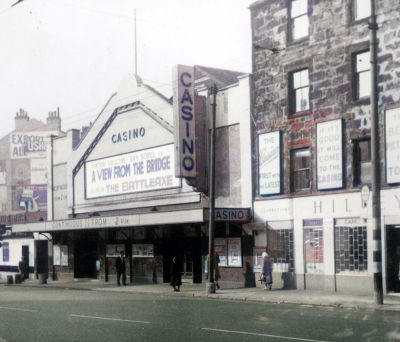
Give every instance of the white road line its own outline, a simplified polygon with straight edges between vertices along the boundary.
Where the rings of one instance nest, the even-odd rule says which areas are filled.
[[[0,307],[0,309],[7,310],[20,311],[25,312],[29,312],[34,313],[38,312],[38,310],[24,309],[20,308],[6,307]]]
[[[267,334],[256,333],[240,331],[236,331],[219,329],[206,328],[202,328],[202,330],[212,331],[226,333],[238,334],[247,335],[260,336],[265,337],[269,337],[283,339],[299,341],[314,342],[327,342],[329,341],[319,340],[310,339],[291,337],[283,336]]]
[[[70,314],[71,317],[74,317],[91,319],[108,320],[113,321],[128,322],[133,323],[150,324],[151,322],[144,321],[130,320],[120,319],[103,317],[93,316],[80,315],[74,314]]]

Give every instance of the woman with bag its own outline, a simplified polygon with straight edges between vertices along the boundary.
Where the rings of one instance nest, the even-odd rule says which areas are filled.
[[[272,290],[272,268],[273,270],[272,260],[271,260],[266,252],[263,252],[262,255],[263,260],[262,277],[262,282],[263,280],[265,286],[264,290]]]

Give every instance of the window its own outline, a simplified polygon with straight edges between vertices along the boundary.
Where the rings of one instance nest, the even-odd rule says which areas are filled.
[[[304,229],[304,245],[305,259],[306,273],[324,273],[324,259],[323,255],[324,251],[324,246],[323,231],[322,227],[308,228]]]
[[[369,97],[371,93],[371,84],[370,61],[370,51],[366,51],[354,55],[353,61],[354,65],[354,82],[355,100],[359,99]]]
[[[303,149],[293,150],[291,153],[292,186],[292,191],[310,190],[310,166],[311,162],[310,158],[310,149],[308,148]]]
[[[274,271],[279,272],[294,272],[294,240],[293,229],[268,229],[267,238],[268,253],[273,260],[273,267]]]
[[[353,0],[353,19],[356,21],[366,18],[370,17],[371,13],[371,5],[370,0]]]
[[[364,184],[371,184],[371,171],[372,167],[371,158],[371,146],[369,138],[368,140],[360,140],[354,142],[354,152],[353,156],[354,160],[354,185],[356,186]]]
[[[290,29],[289,27],[290,35],[290,40],[294,41],[304,37],[308,36],[309,26],[308,11],[307,0],[290,0],[289,19]]]
[[[308,68],[303,70],[297,71],[290,74],[290,78],[289,82],[290,88],[290,95],[289,93],[290,101],[290,111],[293,115],[293,113],[301,112],[309,109],[309,77]]]
[[[3,242],[2,246],[3,252],[3,262],[9,262],[9,243],[7,242]]]
[[[367,232],[367,228],[364,226],[353,227],[341,226],[335,226],[335,267],[336,273],[344,272],[348,271],[352,272],[356,271],[360,272],[368,270],[368,255]]]

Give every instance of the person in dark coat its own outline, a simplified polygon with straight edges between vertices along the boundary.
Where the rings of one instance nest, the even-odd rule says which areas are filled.
[[[21,277],[22,282],[23,281],[28,278],[28,268],[29,266],[27,264],[26,259],[23,255],[21,258],[21,259],[18,264],[19,269]]]
[[[117,279],[118,286],[119,286],[121,285],[120,280],[122,275],[122,284],[125,285],[126,285],[126,264],[125,259],[124,252],[122,251],[120,256],[118,257],[116,261]]]
[[[271,259],[267,253],[263,251],[262,256],[263,260],[262,275],[262,279],[264,283],[265,287],[264,290],[272,290],[272,276],[273,264]]]
[[[177,257],[174,257],[172,261],[171,267],[170,270],[171,281],[170,285],[174,288],[174,291],[179,292],[180,290],[180,286],[182,285],[181,274],[181,268],[179,262],[178,263]]]

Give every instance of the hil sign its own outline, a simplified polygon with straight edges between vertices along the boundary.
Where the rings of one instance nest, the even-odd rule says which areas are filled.
[[[175,128],[175,138],[176,168],[176,176],[179,177],[196,178],[196,172],[195,139],[195,117],[194,106],[195,102],[194,93],[194,68],[188,66],[178,65],[175,70],[173,79],[174,89],[174,106]]]

